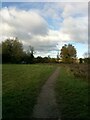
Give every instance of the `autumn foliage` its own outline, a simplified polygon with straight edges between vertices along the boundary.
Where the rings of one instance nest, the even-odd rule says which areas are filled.
[[[75,47],[70,44],[66,45],[65,43],[64,47],[63,45],[61,51],[60,56],[63,62],[67,63],[71,63],[75,62],[76,58],[76,54],[77,54]]]

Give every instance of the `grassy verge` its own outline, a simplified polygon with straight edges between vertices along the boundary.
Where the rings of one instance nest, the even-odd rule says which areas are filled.
[[[2,78],[2,65],[0,63],[0,120],[2,117],[2,80],[1,82]]]
[[[3,65],[2,70],[2,79],[3,87],[2,85],[3,91],[3,109],[2,107],[3,113],[3,118],[13,117],[14,118],[26,118],[31,117],[32,112],[34,104],[35,104],[36,100],[37,97],[39,93],[42,86],[52,72],[54,71],[55,67],[51,65]]]
[[[56,96],[59,109],[61,113],[61,120],[89,120],[88,111],[88,83],[85,79],[85,81],[79,78],[75,78],[74,75],[73,75],[68,67],[61,67],[60,71],[60,75],[57,81],[55,91],[56,89]]]

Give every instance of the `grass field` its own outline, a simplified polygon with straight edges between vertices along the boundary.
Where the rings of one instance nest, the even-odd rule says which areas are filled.
[[[56,83],[56,89],[55,87],[56,92],[56,96],[59,110],[60,110],[61,114],[61,120],[88,120],[90,119],[88,115],[88,83],[86,79],[87,78],[83,78],[79,76],[79,78],[75,77],[71,71],[69,67],[68,67],[65,66],[60,68],[60,75]]]
[[[43,64],[25,65],[18,65],[6,64],[8,65],[3,65],[2,70],[2,77],[3,99],[3,118],[11,117],[16,118],[22,118],[31,117],[32,115],[33,108],[35,104],[40,91],[42,86],[55,69],[57,67],[56,64],[52,65],[47,64]],[[56,97],[58,105],[61,115],[61,120],[89,120],[88,111],[88,90],[87,71],[86,67],[83,65],[68,65],[59,65],[60,67],[60,74],[57,80],[55,85]],[[83,71],[85,71],[85,76],[83,75],[84,73]],[[78,75],[74,74],[77,73]],[[86,71],[84,69],[85,67]]]
[[[0,120],[2,117],[2,65],[0,63]]]
[[[3,65],[2,70],[2,79],[3,87],[2,85],[3,91],[3,109],[3,118],[14,117],[12,118],[16,118],[23,117],[21,118],[31,117],[32,112],[34,104],[35,104],[36,100],[37,97],[40,91],[41,87],[45,82],[52,72],[54,71],[55,67],[56,66],[48,65],[41,65],[37,64],[39,65]]]

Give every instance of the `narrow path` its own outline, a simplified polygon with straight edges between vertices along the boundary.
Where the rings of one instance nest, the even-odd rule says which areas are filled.
[[[59,66],[49,78],[46,82],[42,88],[41,92],[38,98],[37,103],[34,108],[33,115],[34,118],[60,118],[60,115],[57,108],[57,105],[55,97],[54,88],[55,81],[59,74]]]

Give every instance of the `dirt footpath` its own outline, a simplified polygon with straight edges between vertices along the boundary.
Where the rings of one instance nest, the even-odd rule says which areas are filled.
[[[59,66],[49,78],[46,82],[42,88],[41,92],[38,98],[37,103],[34,108],[33,113],[33,117],[36,118],[58,118],[58,120],[60,120],[59,117],[60,119],[60,114],[57,108],[57,105],[55,97],[54,88],[55,82],[59,74]]]

